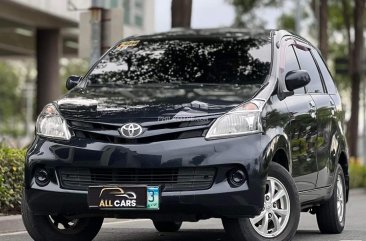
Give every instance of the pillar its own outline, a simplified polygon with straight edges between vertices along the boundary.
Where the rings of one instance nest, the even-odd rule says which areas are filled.
[[[37,29],[36,38],[36,51],[37,69],[37,73],[36,112],[37,116],[41,111],[45,105],[60,97],[61,93],[61,84],[59,80],[59,61],[61,54],[61,44],[60,29]]]

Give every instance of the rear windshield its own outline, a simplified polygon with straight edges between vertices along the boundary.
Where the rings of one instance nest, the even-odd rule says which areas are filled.
[[[90,73],[88,77],[88,85],[104,85],[106,84],[129,85],[162,84],[233,84],[242,85],[263,84],[270,71],[271,61],[271,46],[269,37],[257,38],[248,37],[239,39],[232,38],[226,39],[218,38],[196,39],[144,39],[124,41],[118,44],[104,57]]]

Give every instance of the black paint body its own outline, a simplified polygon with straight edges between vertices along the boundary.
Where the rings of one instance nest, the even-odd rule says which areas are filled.
[[[183,85],[147,87],[128,86],[97,88],[86,87],[85,79],[62,98],[54,102],[74,133],[70,141],[61,141],[37,136],[28,150],[25,167],[25,196],[30,209],[37,214],[60,214],[72,216],[84,216],[101,215],[111,217],[194,220],[213,217],[252,217],[260,213],[263,206],[264,187],[269,163],[274,160],[286,167],[295,180],[303,210],[327,200],[332,193],[335,180],[334,173],[339,162],[342,166],[345,173],[348,191],[348,155],[343,129],[341,100],[337,91],[324,83],[325,75],[318,80],[322,83],[325,93],[308,93],[298,94],[287,90],[284,81],[286,48],[309,48],[313,51],[317,51],[310,43],[285,31],[269,31],[262,33],[268,35],[272,44],[272,56],[271,71],[263,85],[252,89],[245,88],[235,85]],[[162,191],[160,203],[161,207],[159,211],[127,210],[101,210],[89,209],[87,205],[87,191],[62,187],[59,172],[60,168],[91,168],[111,170],[122,169],[150,169],[206,168],[213,167],[216,171],[211,187],[203,190],[177,191]],[[263,132],[224,139],[206,140],[205,135],[215,119],[237,106],[253,99],[265,101],[261,115]],[[185,36],[193,38],[211,35],[217,38],[223,37],[228,33],[250,34],[240,30],[221,30],[183,31],[150,36],[151,38]],[[138,138],[126,140],[122,138],[118,130],[122,125],[129,122],[139,123],[144,129],[144,133]],[[248,178],[244,185],[237,187],[231,186],[227,180],[227,172],[234,167],[244,167]],[[51,181],[46,187],[38,187],[33,176],[36,167],[45,167],[51,174]],[[170,119],[177,115],[185,118],[190,117],[190,121]],[[202,122],[194,122],[195,117]]]

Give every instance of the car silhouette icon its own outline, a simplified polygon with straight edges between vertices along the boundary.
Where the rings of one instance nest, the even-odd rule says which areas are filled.
[[[108,195],[112,195],[116,197],[124,197],[128,199],[136,199],[136,194],[133,192],[123,192],[125,191],[121,188],[116,187],[112,187],[110,188],[103,188],[100,193],[99,197],[100,197]]]

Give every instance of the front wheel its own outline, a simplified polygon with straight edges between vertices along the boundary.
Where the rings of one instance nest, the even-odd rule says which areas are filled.
[[[103,218],[101,217],[86,218],[76,219],[63,216],[38,215],[34,215],[29,208],[23,197],[21,208],[22,206],[22,216],[24,225],[30,236],[36,241],[50,241],[48,240],[57,241],[90,241],[96,236],[99,231],[101,227],[103,222]]]
[[[241,241],[256,241],[267,240],[284,241],[291,240],[295,234],[298,226],[300,215],[300,207],[298,193],[294,181],[285,168],[276,163],[271,163],[266,183],[266,188],[264,198],[264,206],[262,212],[257,216],[253,218],[223,219],[223,223],[225,230],[234,240]]]

